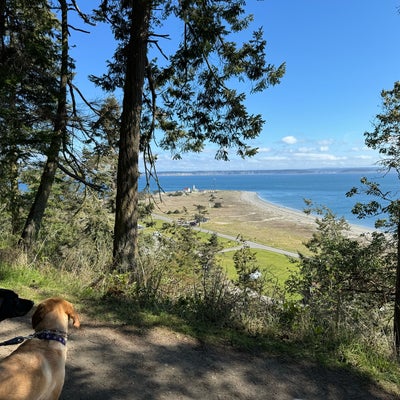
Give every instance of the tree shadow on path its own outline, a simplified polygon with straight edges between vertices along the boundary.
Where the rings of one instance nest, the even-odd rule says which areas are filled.
[[[214,400],[228,399],[277,400],[395,400],[396,396],[386,393],[371,382],[349,371],[337,369],[327,369],[313,363],[293,361],[278,358],[253,355],[222,346],[204,346],[195,339],[163,328],[154,328],[147,330],[138,330],[133,326],[117,327],[89,321],[83,321],[82,328],[78,330],[71,330],[68,342],[68,349],[65,384],[60,400],[179,400],[183,399]],[[0,328],[2,340],[31,333],[30,315],[12,320],[3,321]],[[15,350],[16,346],[0,347],[0,359]]]
[[[66,380],[61,400],[95,400],[112,399],[116,400],[135,399],[141,400],[150,399],[176,400],[181,399],[257,399],[292,400],[296,399],[309,400],[388,400],[396,397],[382,391],[372,383],[348,371],[336,369],[327,369],[312,363],[289,362],[275,357],[267,358],[253,355],[218,346],[202,346],[195,339],[160,328],[137,332],[132,328],[116,328],[89,322],[82,330],[73,334],[69,343]]]

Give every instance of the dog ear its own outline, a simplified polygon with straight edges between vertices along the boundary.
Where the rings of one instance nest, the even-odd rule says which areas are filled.
[[[68,316],[72,321],[75,328],[79,328],[80,326],[80,322],[78,314],[76,313],[72,304],[68,302],[65,302],[65,311]]]
[[[67,301],[66,301],[61,298],[50,298],[39,304],[37,308],[32,317],[32,326],[34,330],[38,325],[43,320],[47,313],[51,312],[55,305],[58,304],[62,306],[65,313],[73,322],[73,327],[80,328],[80,323],[78,315],[75,311],[73,305]]]
[[[32,325],[33,329],[35,329],[37,325],[41,322],[48,311],[48,307],[47,307],[46,303],[40,303],[37,307],[32,317]]]

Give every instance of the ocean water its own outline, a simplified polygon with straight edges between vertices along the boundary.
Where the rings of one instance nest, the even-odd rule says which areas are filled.
[[[159,181],[162,188],[166,192],[182,190],[186,188],[195,188],[199,190],[235,190],[256,192],[260,198],[269,202],[296,210],[303,211],[305,207],[304,199],[312,200],[315,204],[325,206],[332,210],[338,217],[345,217],[348,222],[367,227],[374,227],[374,218],[358,219],[351,211],[356,202],[368,202],[374,198],[363,194],[357,195],[350,198],[346,197],[346,193],[354,186],[361,187],[360,179],[364,176],[375,182],[379,183],[382,189],[397,195],[400,190],[400,183],[396,174],[388,174],[384,176],[375,170],[371,169],[360,169],[358,170],[318,170],[308,171],[304,170],[294,171],[248,171],[201,173],[163,173],[159,175]],[[140,188],[145,187],[145,180],[142,176],[140,180]],[[151,189],[156,191],[157,185],[152,181]]]

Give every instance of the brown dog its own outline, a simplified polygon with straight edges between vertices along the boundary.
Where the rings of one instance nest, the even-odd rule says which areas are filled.
[[[0,362],[0,400],[55,400],[59,398],[64,383],[66,354],[66,340],[69,320],[71,319],[74,327],[79,328],[80,324],[79,318],[72,304],[60,298],[51,298],[40,303],[32,317],[32,325],[35,332],[31,337],[6,358]]]

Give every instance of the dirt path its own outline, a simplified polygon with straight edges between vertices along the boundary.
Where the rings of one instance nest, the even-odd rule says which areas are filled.
[[[311,363],[301,363],[270,357],[263,357],[236,351],[230,348],[204,345],[192,338],[161,328],[157,328],[147,331],[141,331],[131,326],[115,327],[83,319],[82,328],[71,333],[68,343],[68,350],[66,380],[61,400],[181,400],[185,399],[212,400],[232,400],[236,399],[269,400],[387,400],[396,398],[383,392],[372,384],[349,372],[340,370],[326,369]],[[1,340],[31,333],[30,316],[1,322]],[[0,347],[0,358],[8,354],[16,347]]]

